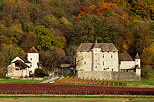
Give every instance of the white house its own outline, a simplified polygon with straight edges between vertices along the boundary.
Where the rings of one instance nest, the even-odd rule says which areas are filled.
[[[136,55],[135,60],[127,53],[123,54],[119,54],[117,48],[112,44],[114,43],[98,43],[96,39],[95,43],[81,43],[81,44],[78,48],[77,53],[76,62],[78,74],[79,77],[82,76],[80,73],[82,72],[83,75],[84,72],[88,73],[97,72],[132,72],[136,73],[136,75],[141,76],[140,59],[138,54]]]
[[[6,75],[6,76],[10,77],[14,76],[12,77],[28,76],[31,74],[34,74],[36,68],[40,68],[39,63],[39,54],[37,50],[36,51],[35,47],[33,47],[28,51],[28,55],[27,58],[23,57],[18,57],[18,56],[12,60],[10,65],[8,67],[8,71]]]

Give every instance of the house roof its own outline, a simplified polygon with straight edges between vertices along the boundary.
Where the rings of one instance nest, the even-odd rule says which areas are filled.
[[[34,46],[27,52],[30,53],[38,53],[38,52]]]
[[[138,52],[135,57],[135,59],[140,59],[139,54],[138,56]]]
[[[114,51],[118,51],[116,47],[115,47],[113,43],[97,43],[97,41],[94,43],[81,43],[79,47],[78,46],[78,51],[82,51],[82,52],[86,51],[90,51],[94,48],[101,48],[101,51],[105,51],[105,52],[109,51],[113,52]]]
[[[30,66],[28,66],[28,65],[24,63],[20,60],[17,60],[11,63],[19,63],[21,69],[23,69]]]
[[[25,58],[26,57],[19,56],[20,60],[21,59],[26,63],[32,63]]]
[[[127,53],[121,53],[117,56],[119,57],[119,61],[133,61],[133,58]]]

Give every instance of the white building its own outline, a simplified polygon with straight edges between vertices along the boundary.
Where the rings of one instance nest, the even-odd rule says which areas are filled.
[[[10,77],[14,76],[12,77],[28,76],[31,74],[34,74],[36,68],[40,68],[39,63],[39,54],[37,50],[36,51],[35,47],[33,47],[28,51],[28,55],[27,58],[23,57],[18,57],[18,56],[14,59],[12,60],[10,65],[8,67],[8,71],[6,75],[6,76]]]
[[[87,72],[102,72],[100,71],[107,72],[122,72],[120,71],[129,72],[134,72],[139,76],[141,75],[140,60],[138,53],[135,58],[135,60],[128,54],[119,54],[117,48],[112,44],[114,43],[98,43],[96,39],[95,43],[80,43],[82,44],[78,47],[76,60],[77,68],[78,73],[83,72],[89,73]],[[79,75],[81,74],[78,74],[79,78],[80,77]]]

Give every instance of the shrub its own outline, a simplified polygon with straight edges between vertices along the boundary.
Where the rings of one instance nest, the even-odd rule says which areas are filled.
[[[142,69],[142,77],[148,79],[153,80],[154,78],[154,68],[153,70],[152,65],[145,65],[147,66],[143,66]]]
[[[37,68],[36,70],[35,68],[35,74],[34,72],[35,77],[42,77],[46,76],[44,69]]]
[[[5,77],[5,73],[3,69],[0,69],[0,78],[1,78]]]

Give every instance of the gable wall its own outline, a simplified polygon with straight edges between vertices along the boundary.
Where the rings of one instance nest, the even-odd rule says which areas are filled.
[[[14,58],[11,62],[12,63],[17,60],[19,60],[23,62],[24,64],[24,61],[18,57]]]

